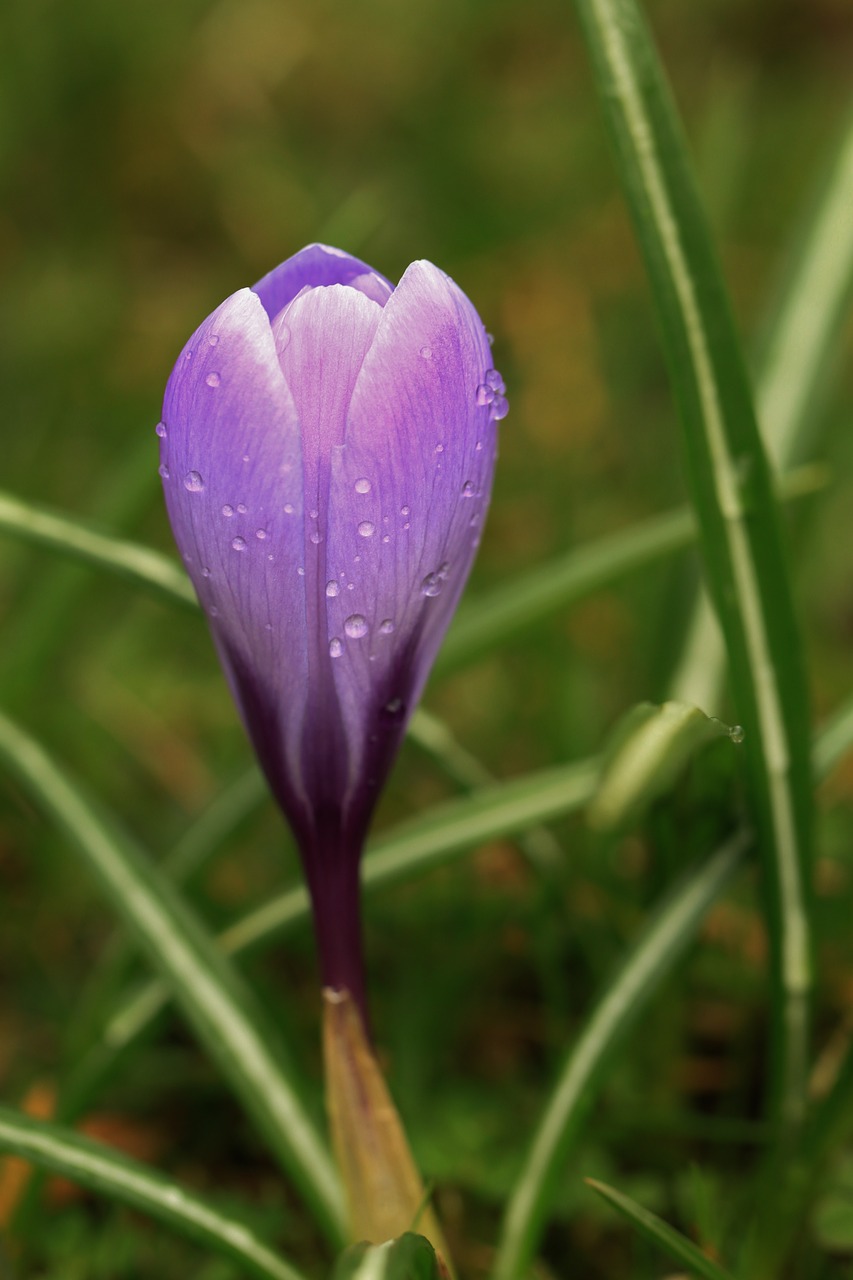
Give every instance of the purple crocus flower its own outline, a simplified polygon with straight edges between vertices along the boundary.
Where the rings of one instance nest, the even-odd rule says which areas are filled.
[[[357,865],[372,812],[472,565],[488,503],[496,451],[496,422],[507,412],[503,381],[491,365],[489,339],[471,302],[447,276],[426,261],[412,263],[396,288],[366,264],[336,249],[312,244],[253,285],[232,295],[203,322],[182,352],[166,388],[161,435],[161,472],[173,533],[205,612],[236,702],[274,795],[293,828],[303,859],[313,903],[324,985],[348,989],[363,1006]]]

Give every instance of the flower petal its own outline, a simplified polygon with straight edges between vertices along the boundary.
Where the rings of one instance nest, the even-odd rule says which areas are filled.
[[[270,272],[253,286],[253,290],[260,298],[270,320],[274,320],[281,310],[296,297],[303,288],[337,284],[350,285],[383,306],[393,291],[391,284],[366,263],[339,250],[322,244],[312,244],[303,249]]]
[[[245,288],[228,299],[198,328],[178,360],[167,387],[164,404],[165,435],[161,440],[161,468],[168,511],[177,543],[211,627],[225,669],[252,741],[279,801],[288,808],[301,801],[300,745],[308,669],[304,571],[305,563],[301,446],[296,408],[281,369],[267,316],[256,294]]]
[[[342,589],[327,601],[328,637],[341,650],[332,670],[346,728],[352,803],[370,805],[383,781],[470,571],[489,499],[496,448],[495,420],[490,405],[478,402],[477,391],[491,365],[489,342],[476,311],[457,285],[428,262],[411,265],[387,304],[353,392],[344,446],[334,451],[329,499],[328,565]]]

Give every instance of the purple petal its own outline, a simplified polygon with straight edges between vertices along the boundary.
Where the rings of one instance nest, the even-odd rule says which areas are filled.
[[[329,500],[328,565],[342,590],[327,602],[328,635],[342,647],[332,669],[347,736],[349,797],[354,805],[373,804],[457,603],[473,561],[489,499],[496,448],[495,424],[489,406],[477,404],[477,390],[492,362],[486,334],[473,306],[452,281],[430,263],[412,264],[388,303],[356,384],[349,413],[345,446],[335,451]]]
[[[301,449],[296,407],[281,370],[268,319],[256,296],[247,288],[230,297],[200,326],[180,356],[167,387],[164,404],[165,437],[161,438],[161,463],[167,507],[177,543],[205,611],[247,729],[278,798],[288,808],[306,801],[301,783],[300,744],[306,697],[308,658],[304,573],[305,557]]]
[[[281,310],[296,297],[303,288],[337,284],[349,285],[383,306],[393,291],[391,284],[366,263],[339,250],[322,244],[313,244],[303,249],[270,272],[253,286],[253,290],[260,298],[270,320],[274,320]]]

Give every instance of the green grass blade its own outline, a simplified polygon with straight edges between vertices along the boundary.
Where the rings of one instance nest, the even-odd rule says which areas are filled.
[[[243,1266],[247,1272],[264,1280],[302,1280],[300,1273],[276,1255],[239,1219],[210,1205],[182,1186],[99,1143],[86,1139],[67,1129],[19,1115],[5,1108],[0,1108],[0,1150],[23,1158],[89,1189],[131,1206],[165,1223],[179,1232],[232,1258]]]
[[[366,893],[444,863],[463,850],[500,835],[508,835],[581,808],[593,793],[598,771],[597,761],[591,760],[544,771],[480,790],[472,795],[435,808],[424,815],[403,824],[371,843],[362,865],[362,880]],[[111,1060],[141,1036],[169,1000],[169,988],[161,981],[151,981],[121,1003],[79,1069],[82,1074],[96,1080],[110,1069]],[[225,952],[234,955],[263,945],[310,915],[309,893],[301,883],[242,917],[220,935],[219,942]]]
[[[814,404],[831,355],[841,335],[853,274],[853,115],[837,145],[828,181],[815,207],[769,331],[757,377],[757,405],[764,443],[772,463],[782,473],[802,459],[813,432]],[[687,640],[672,683],[672,697],[698,704],[711,715],[718,711],[725,674],[725,648],[707,596],[700,594],[688,630]]]
[[[105,569],[137,585],[184,606],[197,607],[194,591],[180,564],[171,558],[140,545],[91,528],[80,520],[55,513],[0,491],[0,528],[33,544],[49,548],[97,568]]]
[[[849,698],[829,719],[824,725],[816,740],[814,754],[814,765],[817,776],[821,778],[826,776],[853,746],[853,698]]]
[[[787,1127],[797,1125],[804,1110],[808,1057],[811,962],[809,899],[812,805],[808,740],[808,707],[800,644],[769,470],[761,446],[748,385],[725,290],[688,163],[680,129],[648,31],[634,0],[576,0],[608,124],[616,144],[618,167],[644,256],[664,335],[664,345],[680,417],[707,576],[726,640],[738,718],[745,730],[744,747],[764,864],[772,979],[771,1113]]]
[[[648,1211],[632,1199],[615,1189],[593,1179],[587,1179],[587,1184],[628,1220],[642,1236],[659,1248],[689,1273],[704,1280],[732,1280],[731,1275],[699,1250],[695,1244],[656,1215]]]
[[[740,832],[723,845],[709,860],[692,871],[658,911],[589,1018],[563,1068],[537,1132],[506,1211],[494,1271],[495,1280],[516,1280],[526,1273],[536,1247],[560,1174],[597,1088],[612,1057],[642,1013],[660,983],[687,950],[707,910],[726,887],[752,840],[746,832]]]
[[[48,813],[100,882],[109,900],[169,986],[204,1045],[255,1121],[263,1137],[296,1181],[331,1238],[340,1240],[344,1214],[341,1194],[334,1168],[285,1072],[277,1039],[251,994],[220,950],[155,866],[64,775],[40,746],[4,715],[0,714],[0,757],[41,808]]]

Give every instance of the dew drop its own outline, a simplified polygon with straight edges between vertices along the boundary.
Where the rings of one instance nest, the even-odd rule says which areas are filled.
[[[247,464],[250,460],[250,456],[248,454],[244,454],[243,456],[242,454],[242,461]]]
[[[358,564],[359,563],[360,563],[362,559],[361,555],[358,555],[354,556],[354,563]]]
[[[214,618],[218,616],[219,612],[218,608],[212,604],[208,611],[210,616]]]
[[[208,578],[211,576],[211,572],[210,568],[206,566],[202,568],[202,575],[204,578]]]
[[[327,582],[325,589],[326,596],[330,598],[334,598],[338,596],[340,591],[340,586],[337,580],[334,579]]]
[[[294,511],[294,506],[290,503],[285,503],[283,509],[286,515],[292,515]]]
[[[740,744],[744,741],[745,733],[743,726],[739,725],[734,725],[729,730],[729,737],[732,742],[736,744]]]
[[[351,591],[354,590],[354,583],[350,582],[348,583],[347,584],[347,590]]]
[[[382,540],[383,544],[387,544],[390,543],[390,536],[391,535],[387,534],[383,536]]]
[[[330,640],[329,647],[329,653],[332,658],[337,658],[341,656],[343,652],[343,646],[342,641],[336,637]]]
[[[405,517],[410,514],[410,506],[403,506],[401,509],[400,514]]]
[[[355,481],[354,487],[356,492],[360,494],[366,494],[370,492],[372,487],[370,481],[366,478],[360,478]]]
[[[247,509],[246,505],[242,503],[238,503],[236,509],[239,514],[247,514]]]
[[[232,541],[231,545],[234,550],[240,552],[245,551],[247,547],[247,541],[241,536],[236,536]]]
[[[297,569],[298,576],[303,577],[305,576],[305,569],[303,566],[299,566]]]
[[[313,520],[317,519],[319,514],[318,510],[314,509],[314,510],[309,511],[309,518]]]
[[[208,343],[210,347],[215,347],[219,342],[219,336],[215,334],[211,334],[208,339]]]
[[[368,631],[368,625],[365,618],[359,614],[353,614],[346,619],[344,625],[344,629],[347,636],[353,639],[359,639],[366,635]]]
[[[206,376],[205,381],[208,386],[212,388],[216,388],[219,387],[221,380],[219,372],[211,372]]]
[[[158,468],[158,472],[160,476],[164,479],[170,479],[170,471],[168,465],[165,463],[161,463]]]
[[[487,331],[486,336],[488,342],[490,346],[494,345],[495,338],[493,334]]]
[[[420,356],[426,360],[431,360],[432,356],[432,350],[429,346],[425,346],[420,348]]]
[[[273,625],[270,621],[265,624],[265,630],[270,633],[273,629]]]
[[[266,529],[262,528],[258,528],[255,535],[258,540],[264,540],[268,537]]]
[[[461,492],[461,497],[470,499],[475,497],[476,491],[474,483],[469,480],[464,483]]]
[[[267,558],[269,562],[273,562],[274,560],[274,556],[271,552],[270,554],[268,554]]]
[[[435,597],[440,594],[442,587],[442,580],[439,573],[429,573],[423,580],[421,586],[422,594],[427,597]]]
[[[476,443],[475,448],[476,451],[482,451],[483,447],[483,445],[482,441],[478,440]]]
[[[494,399],[494,391],[487,384],[483,383],[477,386],[476,397],[476,403],[480,406],[485,406],[491,404]]]
[[[201,492],[204,488],[204,482],[202,477],[199,472],[193,470],[188,472],[184,479],[184,488],[190,492]]]
[[[395,625],[392,619],[384,619],[381,623],[378,629],[379,633],[383,635],[388,635],[393,633],[395,629]]]
[[[504,395],[496,395],[491,407],[491,417],[496,421],[503,420],[507,415],[509,411],[509,406],[508,401]]]
[[[405,711],[405,705],[403,701],[400,697],[393,697],[386,703],[382,709],[382,718],[388,720],[396,722],[403,718]]]
[[[369,521],[361,521],[358,526],[358,531],[359,535],[365,538],[371,537],[375,530],[375,525]]]
[[[321,539],[321,534],[317,530],[313,530],[309,537],[310,542],[314,545],[320,544]]]
[[[165,438],[167,435],[167,428],[165,422],[161,421],[156,424],[155,431],[156,435],[161,438]]]
[[[435,447],[434,453],[438,454],[443,453],[444,449],[444,443],[438,443]]]
[[[409,522],[405,522],[402,526],[404,530],[409,530],[410,528],[410,524]]]
[[[231,518],[234,514],[234,508],[229,504],[225,504],[222,508],[222,513],[224,517]]]
[[[500,373],[495,369],[491,369],[486,372],[485,377],[485,381],[486,385],[496,392],[502,394],[505,390],[505,384]]]

